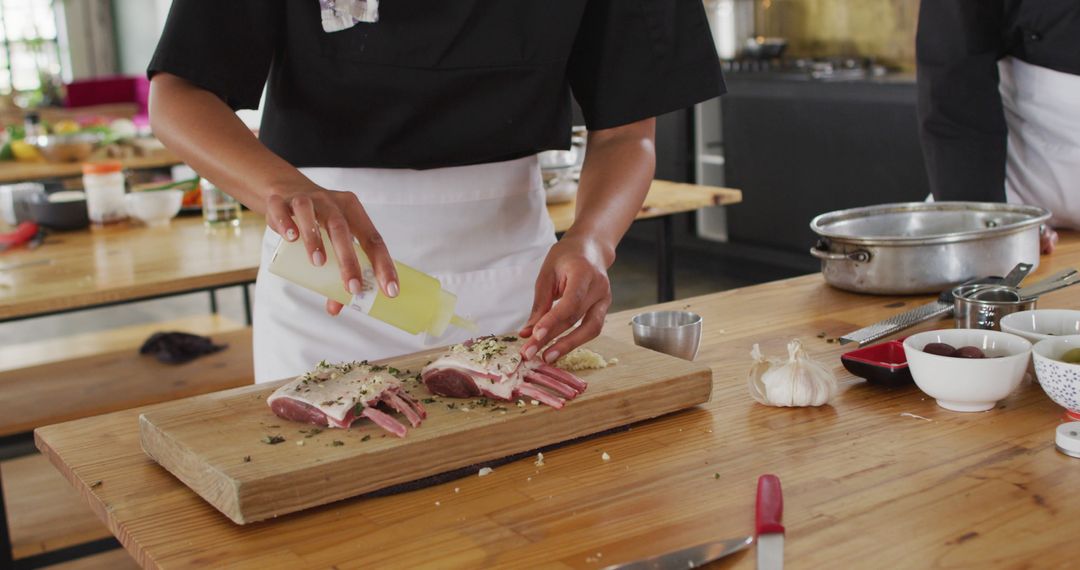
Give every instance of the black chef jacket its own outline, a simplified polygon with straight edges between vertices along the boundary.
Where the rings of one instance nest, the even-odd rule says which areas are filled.
[[[580,105],[588,128],[595,130],[623,125],[686,107],[724,92],[718,59],[700,0],[383,0],[378,21],[331,33],[323,32],[318,0],[175,0],[147,74],[168,71],[216,94],[235,109],[257,107],[265,84],[268,90],[259,139],[294,166],[430,168],[510,160],[548,149],[570,148],[571,92]]]
[[[998,87],[998,60],[1008,55],[1031,64],[1062,72],[1080,75],[1080,0],[924,0],[920,6],[917,46],[918,100],[922,140],[932,191],[938,200],[1005,201],[1005,175],[1007,128]]]

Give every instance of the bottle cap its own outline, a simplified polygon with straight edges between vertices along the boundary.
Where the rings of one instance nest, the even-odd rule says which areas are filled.
[[[123,167],[122,162],[115,160],[108,161],[105,161],[89,163],[83,163],[82,168],[83,174],[88,174],[92,175],[97,174],[107,174],[122,171]]]
[[[1080,458],[1080,422],[1069,422],[1058,426],[1056,432],[1056,447],[1059,452],[1072,457]]]

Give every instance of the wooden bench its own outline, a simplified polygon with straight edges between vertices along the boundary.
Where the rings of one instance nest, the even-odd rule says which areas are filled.
[[[148,324],[0,348],[0,436],[25,433],[43,425],[250,384],[253,380],[251,329],[215,315]],[[111,536],[107,530],[55,468],[39,454],[0,462],[0,475],[15,559],[20,559]],[[174,330],[210,335],[215,342],[229,344],[226,350],[180,365],[167,365],[137,353],[137,349],[152,332]],[[124,551],[104,553],[56,566],[68,570],[136,567]]]
[[[121,350],[136,349],[154,332],[165,331],[180,331],[209,336],[243,329],[245,325],[219,315],[194,315],[161,322],[156,322],[113,328],[107,330],[84,333],[22,343],[8,344],[0,347],[0,372],[24,368]]]
[[[0,464],[0,476],[2,480],[14,558],[19,559],[108,537],[110,533],[106,527],[86,505],[82,498],[44,456],[35,455],[9,460]]]
[[[243,329],[212,335],[215,342],[229,344],[227,349],[181,365],[168,365],[160,363],[151,357],[139,355],[132,347],[72,359],[0,372],[0,436],[29,432],[35,428],[60,422],[250,384],[253,380],[251,329]]]

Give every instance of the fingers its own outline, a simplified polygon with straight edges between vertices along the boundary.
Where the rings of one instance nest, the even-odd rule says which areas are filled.
[[[362,293],[362,274],[360,265],[353,247],[354,239],[349,225],[344,216],[339,210],[335,209],[326,216],[326,228],[331,241],[338,264],[341,278],[346,289],[354,295]]]
[[[1041,253],[1046,254],[1050,254],[1054,251],[1059,239],[1058,233],[1054,230],[1047,227],[1042,230],[1040,234],[1041,248]]]
[[[329,315],[333,316],[337,316],[343,310],[344,306],[340,303],[331,299],[326,299],[326,310]]]
[[[610,305],[610,299],[603,299],[592,306],[585,314],[579,326],[561,338],[545,351],[543,357],[546,362],[553,363],[561,356],[566,354],[585,343],[599,336],[604,324],[604,320]]]
[[[326,262],[325,250],[320,234],[313,200],[307,195],[298,195],[291,199],[291,209],[302,240],[313,265],[321,266]]]
[[[559,302],[538,320],[534,327],[532,338],[525,348],[525,356],[530,359],[541,346],[562,334],[576,323],[592,305],[610,296],[606,281],[601,282],[601,278],[598,276],[574,272],[568,278]]]
[[[392,298],[397,296],[399,292],[399,285],[397,273],[385,243],[360,203],[354,197],[346,203],[346,218],[352,232],[358,239],[361,247],[371,263],[380,287],[384,294]]]
[[[281,196],[275,194],[270,196],[267,202],[267,223],[273,230],[288,241],[295,241],[299,236],[296,224],[292,221],[292,214],[286,202]]]
[[[545,266],[541,270],[535,286],[534,298],[530,316],[525,324],[519,332],[520,336],[527,338],[532,335],[534,326],[539,319],[550,310],[554,301],[555,289],[555,274]]]

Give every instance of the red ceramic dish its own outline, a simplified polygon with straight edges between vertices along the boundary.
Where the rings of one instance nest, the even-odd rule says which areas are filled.
[[[873,383],[885,386],[899,386],[913,382],[903,345],[903,339],[885,342],[851,351],[841,356],[842,363],[848,371]]]

